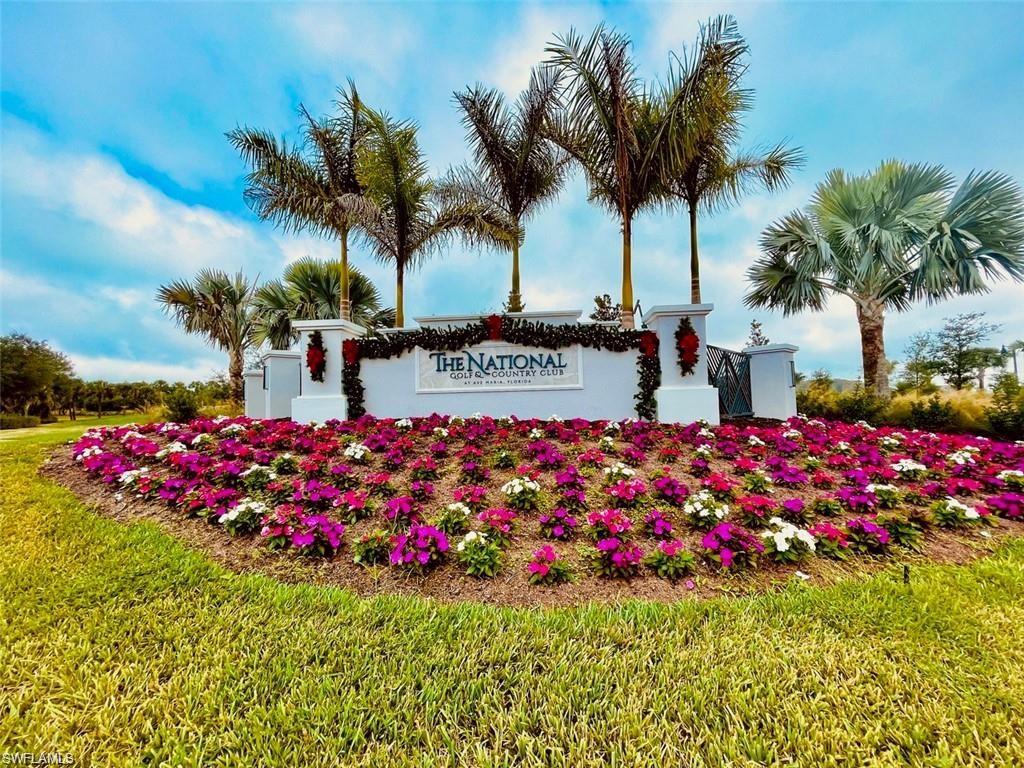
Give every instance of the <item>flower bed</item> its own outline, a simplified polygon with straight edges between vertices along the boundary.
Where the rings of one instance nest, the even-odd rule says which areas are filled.
[[[457,419],[437,416],[423,419],[380,420],[369,417],[315,426],[245,419],[199,419],[187,425],[154,424],[92,429],[72,445],[73,472],[126,508],[158,510],[202,529],[204,535],[274,550],[277,558],[331,563],[332,574],[371,572],[374,585],[414,581],[429,594],[431,582],[459,582],[458,593],[470,598],[500,580],[505,590],[570,591],[574,594],[679,594],[739,579],[776,579],[813,570],[815,562],[865,563],[1000,533],[1022,533],[1021,499],[1024,444],[1001,443],[984,438],[795,419],[781,425],[672,425],[633,421]]]

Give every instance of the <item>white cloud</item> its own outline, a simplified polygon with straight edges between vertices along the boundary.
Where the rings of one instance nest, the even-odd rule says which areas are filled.
[[[75,353],[69,353],[77,374],[85,380],[103,379],[109,381],[152,381],[160,379],[170,382],[188,382],[208,379],[225,370],[227,361],[210,358],[195,359],[183,364],[170,364],[153,361],[138,360],[104,356],[92,356]]]
[[[209,266],[228,269],[279,266],[284,256],[255,226],[204,206],[183,204],[127,173],[121,165],[106,155],[70,151],[55,140],[17,120],[6,119],[4,129],[3,197],[73,219],[109,245],[105,259],[165,274],[172,272],[176,275]]]
[[[573,27],[582,34],[586,34],[601,20],[597,7],[587,5],[551,6],[530,5],[524,8],[519,27],[499,40],[495,47],[494,57],[487,71],[485,82],[494,84],[510,96],[518,95],[528,85],[531,71],[534,66],[548,57],[545,49],[556,35],[565,34]]]

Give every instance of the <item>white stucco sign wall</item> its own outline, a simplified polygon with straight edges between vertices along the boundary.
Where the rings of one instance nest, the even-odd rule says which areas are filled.
[[[572,389],[583,389],[582,346],[572,346],[558,351],[501,342],[488,342],[469,348],[451,351],[431,351],[415,348],[416,374],[415,392],[420,393],[506,391]]]

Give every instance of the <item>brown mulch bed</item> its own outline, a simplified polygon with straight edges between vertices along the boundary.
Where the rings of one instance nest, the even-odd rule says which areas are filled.
[[[423,577],[390,567],[363,568],[353,563],[348,549],[343,549],[332,559],[307,558],[269,550],[257,536],[233,537],[214,525],[184,516],[165,504],[129,498],[117,502],[110,488],[85,474],[71,458],[66,447],[58,450],[40,469],[42,475],[66,487],[99,514],[123,523],[149,522],[237,573],[261,573],[288,583],[308,583],[341,587],[363,596],[396,593],[432,598],[447,602],[470,601],[490,604],[520,606],[566,606],[590,602],[616,603],[634,599],[664,602],[728,595],[755,594],[775,590],[794,580],[796,568],[762,560],[754,571],[725,574],[702,563],[693,577],[694,588],[687,588],[685,579],[673,584],[646,571],[629,581],[601,578],[587,574],[576,543],[555,543],[557,549],[573,563],[579,578],[575,582],[554,587],[530,586],[524,567],[532,551],[549,542],[524,526],[506,550],[509,564],[492,579],[470,578],[453,559]],[[991,552],[1008,536],[1024,535],[1024,523],[996,520],[993,526],[962,532],[934,529],[925,534],[920,552],[899,551],[890,558],[852,557],[843,563],[823,557],[810,557],[798,568],[810,577],[808,584],[823,586],[844,579],[875,573],[895,565],[925,563],[966,564]],[[347,527],[346,539],[350,541],[380,525],[378,520],[366,520]],[[702,534],[687,532],[683,537],[692,552]],[[647,553],[656,545],[653,539],[637,539]]]

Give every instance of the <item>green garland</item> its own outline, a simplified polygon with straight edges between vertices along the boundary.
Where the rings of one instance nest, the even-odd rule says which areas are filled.
[[[365,414],[365,390],[360,377],[361,359],[387,359],[409,352],[418,347],[428,351],[450,351],[492,340],[502,340],[512,343],[554,350],[574,345],[617,352],[638,350],[637,367],[639,383],[635,398],[637,415],[643,419],[654,420],[656,412],[655,392],[660,384],[660,366],[657,335],[647,330],[629,330],[597,324],[550,324],[493,315],[465,326],[445,329],[425,328],[371,338],[346,340],[343,345],[343,390],[348,402],[348,414],[351,419]]]
[[[692,374],[699,359],[698,351],[700,346],[700,340],[689,317],[682,317],[674,334],[676,349],[677,360],[681,374],[685,376]]]

